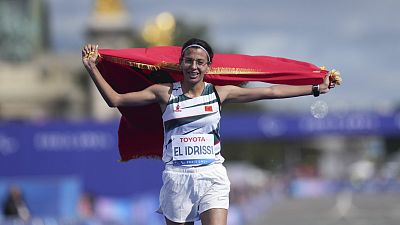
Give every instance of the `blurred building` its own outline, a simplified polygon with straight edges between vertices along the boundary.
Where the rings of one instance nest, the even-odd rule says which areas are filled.
[[[133,32],[131,27],[128,13],[123,5],[122,0],[96,0],[94,9],[91,15],[88,19],[86,37],[88,43],[98,44],[102,48],[111,48],[115,49],[122,48],[126,48],[132,45],[133,36]],[[119,111],[113,108],[109,108],[97,89],[91,81],[90,84],[90,92],[92,108],[92,114],[96,119],[103,120],[117,118],[120,116]]]
[[[133,33],[128,13],[125,8],[122,0],[96,0],[93,10],[87,22],[87,26],[86,37],[88,41],[99,44],[103,48],[124,48],[128,47],[132,45],[132,39]]]
[[[62,53],[56,54],[49,48],[50,44],[49,23],[46,1],[40,0],[17,0],[13,1],[0,1],[0,119],[7,120],[67,119],[76,119],[91,116],[101,120],[119,118],[119,111],[108,107],[93,84],[88,80],[88,76],[84,75],[79,53]],[[124,8],[121,0],[95,0],[93,11],[87,21],[87,42],[99,44],[103,48],[118,48],[127,47],[132,44],[132,31],[129,23],[128,14]]]
[[[82,116],[85,100],[83,91],[77,87],[79,64],[73,63],[76,56],[61,55],[54,55],[49,49],[49,21],[47,15],[46,1],[41,0],[17,0],[13,1],[0,1],[0,8],[0,119],[9,120],[25,120],[47,118],[65,118]]]

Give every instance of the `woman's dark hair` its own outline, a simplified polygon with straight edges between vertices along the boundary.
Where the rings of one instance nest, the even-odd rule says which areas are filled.
[[[211,47],[206,41],[200,39],[194,38],[192,38],[190,39],[184,43],[182,47],[180,60],[182,59],[184,52],[185,48],[191,45],[198,45],[204,48],[207,52],[210,58],[210,63],[212,62],[213,56],[213,51]],[[197,46],[192,46],[195,47]]]

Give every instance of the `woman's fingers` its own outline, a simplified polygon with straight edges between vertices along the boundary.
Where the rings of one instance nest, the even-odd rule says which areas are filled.
[[[97,45],[88,44],[84,46],[82,52],[82,57],[84,57],[86,59],[93,57],[97,57],[98,45]]]

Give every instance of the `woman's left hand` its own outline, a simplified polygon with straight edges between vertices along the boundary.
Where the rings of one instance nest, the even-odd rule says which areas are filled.
[[[331,82],[330,79],[330,74],[328,73],[324,78],[323,83],[321,83],[319,89],[320,87],[320,92],[321,94],[328,93],[330,89],[335,87],[335,83]]]
[[[339,86],[342,82],[342,80],[340,76],[340,72],[339,72],[335,70],[331,70],[324,78],[323,83],[320,84],[320,93],[323,94],[329,92],[329,90],[335,87],[337,83]]]

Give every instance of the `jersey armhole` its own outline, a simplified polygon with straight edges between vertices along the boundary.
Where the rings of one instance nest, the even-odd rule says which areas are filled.
[[[164,114],[167,108],[169,102],[171,98],[172,94],[173,93],[175,84],[174,83],[170,83],[171,85],[170,84],[169,96],[167,101],[166,106],[163,110],[161,114],[161,115],[165,115]]]
[[[221,103],[219,95],[215,87],[215,85],[212,85],[212,87],[215,93],[218,103],[220,111],[221,111]]]

